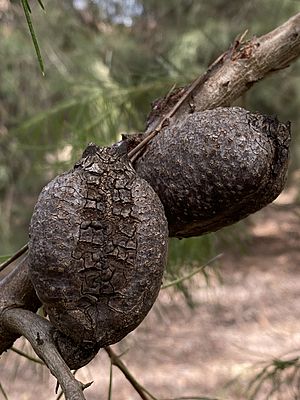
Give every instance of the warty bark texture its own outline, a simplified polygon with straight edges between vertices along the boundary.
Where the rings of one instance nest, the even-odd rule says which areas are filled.
[[[54,326],[77,343],[84,343],[103,347],[121,340],[124,336],[137,327],[151,308],[159,292],[166,259],[168,230],[167,223],[160,200],[148,183],[137,176],[126,155],[116,146],[109,148],[101,148],[91,144],[85,151],[82,158],[72,170],[57,177],[44,188],[35,207],[30,226],[29,259],[30,275],[38,296],[43,304]]]
[[[199,235],[216,230],[233,223],[262,208],[275,199],[283,189],[287,172],[290,136],[290,124],[280,123],[276,118],[253,113],[237,107],[231,108],[219,108],[191,114],[169,127],[164,128],[148,145],[142,156],[137,160],[135,167],[138,174],[150,183],[162,201],[168,221],[170,236],[187,237]]]

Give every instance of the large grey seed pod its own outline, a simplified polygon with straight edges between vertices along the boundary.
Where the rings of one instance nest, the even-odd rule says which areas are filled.
[[[31,220],[29,250],[30,275],[38,296],[44,305],[54,326],[77,343],[97,343],[102,347],[117,342],[140,324],[154,303],[159,291],[166,259],[168,231],[166,218],[160,200],[148,183],[136,175],[126,155],[121,153],[118,147],[108,148],[101,148],[91,144],[85,151],[82,158],[72,170],[57,177],[42,190],[37,203]]]
[[[170,236],[187,237],[199,235],[216,230],[233,223],[262,208],[275,199],[283,188],[287,171],[290,136],[290,125],[281,123],[275,118],[249,112],[241,108],[219,108],[191,114],[174,126],[165,128],[149,143],[145,152],[137,161],[135,167],[138,174],[149,182],[159,196],[164,206],[169,225]]]

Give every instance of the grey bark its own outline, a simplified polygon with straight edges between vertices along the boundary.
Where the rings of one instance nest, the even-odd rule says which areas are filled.
[[[84,385],[77,381],[71,372],[69,368],[57,350],[56,344],[53,339],[53,327],[50,322],[28,310],[17,308],[15,309],[6,309],[2,314],[1,320],[7,329],[12,332],[25,336],[31,344],[36,353],[45,363],[51,372],[57,379],[60,384],[65,395],[66,400],[85,400],[82,392]]]
[[[35,312],[41,306],[41,302],[37,297],[28,274],[28,258],[27,256],[21,260],[12,272],[0,281],[0,354],[11,347],[13,343],[20,335],[17,333],[13,333],[8,330],[3,320],[3,312],[8,309],[23,308]]]
[[[254,37],[246,42],[236,39],[228,51],[224,52],[208,69],[204,75],[196,79],[196,86],[193,91],[193,95],[188,98],[176,113],[170,122],[176,124],[176,120],[180,121],[184,115],[189,114],[192,106],[194,111],[201,111],[215,108],[221,106],[228,106],[246,92],[257,82],[261,80],[271,73],[288,67],[292,62],[296,61],[300,54],[300,12],[292,17],[283,24],[272,31],[260,37]],[[154,103],[154,109],[150,118],[151,123],[148,123],[146,133],[150,132],[157,124],[162,115],[171,107],[178,97],[178,90],[176,90],[173,96],[168,95],[168,102],[165,97]],[[185,90],[191,85],[188,85]]]

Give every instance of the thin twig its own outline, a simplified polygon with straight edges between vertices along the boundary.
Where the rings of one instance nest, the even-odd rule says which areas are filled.
[[[38,363],[44,366],[46,364],[43,361],[35,357],[33,357],[22,351],[14,347],[11,347],[10,350],[23,357],[27,359],[36,363]]]
[[[169,112],[161,117],[156,126],[142,141],[129,152],[128,155],[131,161],[134,162],[138,156],[143,147],[162,130],[164,126],[169,125],[170,119],[177,111],[181,106],[192,94],[196,88],[204,83],[208,78],[213,70],[222,62],[222,58],[224,57],[225,53],[224,53],[213,63],[209,67],[205,73],[194,80],[191,84],[179,99]]]
[[[3,270],[10,264],[24,254],[28,249],[28,243],[27,243],[7,260],[0,265],[0,273]]]
[[[3,395],[5,399],[6,400],[8,400],[8,397],[0,381],[0,391]]]
[[[151,130],[145,138],[127,154],[129,157],[132,163],[138,158],[142,150],[148,142],[152,139],[166,126],[170,125],[170,119],[180,108],[186,101],[196,90],[204,85],[204,84],[211,76],[224,62],[225,58],[228,58],[236,49],[242,42],[248,31],[247,29],[246,31],[237,37],[234,42],[232,46],[228,50],[223,53],[211,64],[209,66],[205,73],[196,78],[187,88],[187,89],[182,95],[176,103],[167,114],[163,115],[158,121],[155,128]],[[170,92],[167,96],[167,99],[170,95]]]
[[[112,347],[107,346],[109,347],[105,347],[105,350],[109,357],[110,357],[112,365],[114,365],[118,368],[119,368],[126,378],[131,384],[143,400],[149,400],[149,398],[153,400],[157,400],[157,398],[153,395],[136,380],[122,361],[111,348]]]
[[[41,0],[38,0],[40,6],[43,10],[44,11],[45,11],[45,7]]]
[[[112,389],[113,373],[113,364],[111,359],[110,362],[111,360],[110,365],[110,370],[109,381],[108,396],[108,400],[112,400]]]
[[[188,86],[186,91],[182,95],[176,103],[167,114],[161,116],[157,123],[155,128],[151,130],[145,138],[127,154],[129,157],[132,163],[137,159],[145,145],[152,139],[166,126],[170,125],[170,118],[175,114],[191,95],[209,79],[214,71],[217,70],[223,63],[226,56],[227,58],[231,50],[231,47],[230,49],[221,54],[212,64],[210,64],[206,72],[198,77]],[[246,30],[243,34],[239,35],[238,43],[240,44],[246,35],[248,31]],[[167,99],[170,95],[170,92],[167,96]]]
[[[183,282],[184,281],[189,279],[195,275],[202,271],[209,265],[219,259],[223,256],[223,253],[221,253],[216,256],[208,261],[203,265],[196,269],[190,273],[184,276],[165,284],[161,286],[161,289],[165,289]]]

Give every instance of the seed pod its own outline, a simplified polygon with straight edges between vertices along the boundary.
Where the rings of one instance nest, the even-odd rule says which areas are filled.
[[[57,177],[42,190],[37,203],[31,220],[29,250],[30,275],[38,296],[44,305],[51,321],[56,328],[77,343],[97,344],[102,347],[117,342],[140,324],[152,306],[159,292],[166,258],[168,230],[163,208],[158,197],[148,183],[137,176],[127,157],[117,146],[110,148],[100,148],[95,145],[89,145],[85,151],[82,158],[72,170]]]
[[[290,141],[290,125],[281,123],[275,118],[249,112],[241,108],[219,108],[191,114],[177,124],[166,128],[149,143],[144,153],[137,161],[135,165],[137,173],[151,184],[163,203],[168,221],[170,236],[181,237],[195,236],[214,231],[231,224],[255,212],[274,200],[279,194],[284,186],[288,162],[288,149]]]
[[[61,332],[55,329],[52,334],[55,342],[55,344],[62,357],[70,369],[76,370],[88,364],[97,354],[101,346],[97,343],[88,342],[78,343],[74,342],[71,338],[65,335]]]

